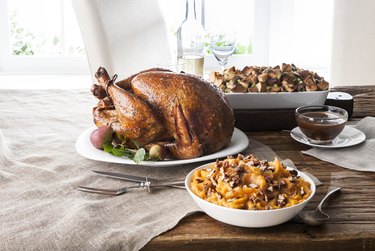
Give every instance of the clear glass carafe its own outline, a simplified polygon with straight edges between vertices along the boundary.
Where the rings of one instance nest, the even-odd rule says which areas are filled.
[[[178,71],[182,71],[187,73],[194,74],[199,76],[203,76],[204,72],[204,40],[205,32],[202,24],[198,21],[196,17],[195,0],[186,0],[186,12],[185,19],[178,29],[177,34],[177,55]]]

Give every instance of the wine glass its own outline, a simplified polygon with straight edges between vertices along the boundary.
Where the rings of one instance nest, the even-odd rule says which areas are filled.
[[[235,30],[232,28],[223,28],[215,30],[211,33],[210,38],[210,47],[215,57],[220,65],[222,72],[224,72],[227,62],[234,52],[236,48],[236,43]]]

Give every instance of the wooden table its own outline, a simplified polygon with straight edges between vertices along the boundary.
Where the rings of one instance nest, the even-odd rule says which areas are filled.
[[[341,193],[330,203],[325,204],[325,209],[331,218],[325,225],[317,227],[306,226],[293,220],[278,226],[256,229],[235,227],[216,221],[203,213],[199,213],[186,217],[173,229],[153,239],[143,250],[315,250],[375,250],[375,173],[369,172],[360,172],[342,168],[301,153],[301,149],[306,151],[309,147],[294,141],[287,133],[274,131],[269,132],[247,132],[248,136],[269,146],[283,159],[290,158],[301,171],[307,171],[313,174],[325,184],[317,188],[317,192],[311,203],[307,204],[306,209],[314,209],[330,185],[343,187]],[[375,86],[367,86],[363,87],[335,88],[336,91],[345,91],[352,94],[354,98],[354,106],[353,121],[368,115],[375,116]]]

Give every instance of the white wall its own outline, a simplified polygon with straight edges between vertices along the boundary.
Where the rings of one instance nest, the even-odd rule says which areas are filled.
[[[293,63],[297,66],[303,68],[316,71],[327,80],[329,80],[329,74],[330,56],[332,33],[333,11],[333,0],[271,0],[270,18],[269,53],[269,65],[275,65],[283,63]]]
[[[331,71],[331,84],[335,86],[340,85],[374,85],[375,81],[374,77],[375,67],[375,0],[336,0],[334,7],[334,24],[332,50]]]

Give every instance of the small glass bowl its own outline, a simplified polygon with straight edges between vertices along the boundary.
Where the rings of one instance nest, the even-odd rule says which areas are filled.
[[[331,144],[336,137],[342,132],[348,119],[348,115],[347,111],[339,107],[322,105],[320,106],[306,106],[298,107],[295,112],[295,118],[298,125],[303,134],[305,135],[310,143],[317,144]]]

